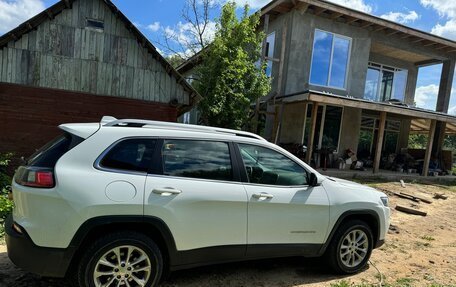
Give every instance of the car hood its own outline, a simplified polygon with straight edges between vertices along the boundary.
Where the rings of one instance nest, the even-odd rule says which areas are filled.
[[[374,188],[361,184],[351,181],[338,178],[331,177],[327,177],[327,179],[338,185],[342,187],[341,190],[348,189],[353,190],[357,190],[365,192],[368,191],[374,196],[378,197],[387,196],[382,192],[381,192]]]

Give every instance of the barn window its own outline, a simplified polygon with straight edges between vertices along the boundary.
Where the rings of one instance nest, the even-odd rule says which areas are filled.
[[[104,22],[102,21],[91,19],[87,19],[86,27],[98,30],[104,30]]]

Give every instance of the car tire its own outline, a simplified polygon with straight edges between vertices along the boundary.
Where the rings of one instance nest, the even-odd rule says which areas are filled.
[[[356,273],[362,270],[366,267],[372,251],[373,245],[373,237],[371,228],[364,222],[360,220],[351,220],[342,224],[337,230],[326,253],[330,265],[335,272],[339,274],[351,274]]]
[[[157,286],[163,271],[163,260],[160,250],[153,240],[143,234],[135,232],[120,232],[107,235],[97,240],[87,249],[79,262],[76,275],[79,286],[86,287],[113,286],[118,286],[119,281],[123,281],[128,280],[128,284],[132,287],[139,286]],[[121,286],[129,286],[125,284]]]

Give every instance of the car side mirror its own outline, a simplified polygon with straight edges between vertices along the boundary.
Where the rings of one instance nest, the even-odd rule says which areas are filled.
[[[318,179],[315,173],[311,173],[309,176],[309,183],[308,181],[309,186],[313,187],[318,185]]]

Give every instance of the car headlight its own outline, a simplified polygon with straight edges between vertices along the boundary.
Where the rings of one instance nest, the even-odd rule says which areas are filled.
[[[389,202],[388,197],[381,197],[381,200],[384,206],[387,207],[389,206]]]

